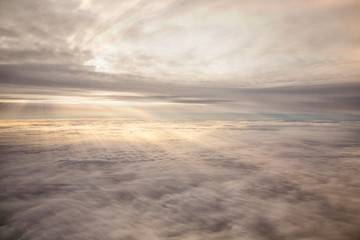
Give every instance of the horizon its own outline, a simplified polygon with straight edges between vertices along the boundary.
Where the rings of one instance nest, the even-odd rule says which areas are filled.
[[[360,0],[104,0],[0,0],[0,239],[7,240],[220,240],[360,240]]]
[[[360,32],[356,26],[360,19],[356,11],[360,6],[356,0],[336,1],[313,0],[304,2],[280,0],[274,3],[263,1],[254,2],[246,0],[239,2],[233,0],[188,2],[179,0],[168,1],[79,1],[75,0],[66,2],[42,1],[31,3],[24,1],[1,1],[0,24],[0,114],[2,118],[83,117],[142,117],[154,118],[168,116],[192,117],[198,113],[214,116],[278,114],[283,115],[323,115],[326,120],[336,119],[343,115],[354,116],[359,119],[360,88],[359,75],[360,53],[358,43]]]

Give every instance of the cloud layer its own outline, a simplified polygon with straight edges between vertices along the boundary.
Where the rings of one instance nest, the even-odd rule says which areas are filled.
[[[282,86],[262,87],[251,87],[196,83],[188,84],[176,82],[166,82],[156,79],[147,78],[134,75],[125,75],[90,72],[83,68],[71,68],[64,66],[32,65],[8,65],[0,67],[0,82],[3,87],[0,91],[2,102],[0,108],[3,118],[34,117],[38,118],[67,117],[116,117],[137,116],[136,111],[147,112],[148,115],[160,117],[192,117],[200,112],[205,116],[225,116],[244,117],[244,114],[269,116],[276,114],[287,117],[292,115],[294,119],[305,120],[301,115],[310,115],[309,119],[341,120],[358,120],[360,101],[360,85],[356,82]],[[130,114],[123,106],[134,106],[138,109]]]
[[[357,123],[294,123],[272,122],[202,121],[168,121],[118,120],[47,120],[1,121],[1,166],[1,222],[0,235],[2,239],[142,239],[194,239],[335,239],[354,240],[359,238],[360,208],[358,201],[360,194],[358,153],[359,137]]]

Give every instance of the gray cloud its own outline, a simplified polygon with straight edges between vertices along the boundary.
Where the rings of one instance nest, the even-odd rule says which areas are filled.
[[[353,240],[359,237],[359,199],[358,158],[359,137],[357,123],[300,123],[221,121],[166,121],[112,120],[66,120],[14,121],[0,132],[2,165],[1,172],[1,222],[0,235],[2,239],[143,239],[145,235],[150,239],[298,239],[308,238]],[[158,140],[152,141],[151,136]]]
[[[0,67],[0,82],[3,87],[0,91],[2,95],[2,101],[30,100],[29,104],[40,101],[51,108],[51,101],[66,101],[66,98],[81,98],[78,103],[82,105],[82,101],[105,102],[118,102],[139,103],[156,102],[181,104],[187,107],[191,113],[193,106],[199,104],[217,108],[208,110],[210,114],[236,113],[269,114],[320,114],[316,117],[321,118],[321,114],[340,115],[345,114],[358,115],[360,103],[360,86],[357,82],[353,82],[287,86],[254,88],[224,85],[220,86],[212,84],[196,83],[187,84],[179,82],[165,82],[157,79],[134,75],[97,73],[81,66],[28,64],[26,65],[4,65]],[[180,109],[180,115],[186,116],[186,111]]]
[[[75,11],[77,6],[81,1],[72,1],[60,3],[56,1],[36,1],[32,2],[22,1],[1,1],[1,27],[6,35],[2,35],[1,52],[1,56],[0,61],[4,63],[50,63],[73,64],[78,64],[90,57],[88,50],[82,50],[75,46],[70,46],[65,39],[73,34],[84,34],[85,26],[91,24],[95,19],[90,15]]]
[[[219,79],[246,85],[285,84],[290,81],[300,82],[329,81],[340,76],[356,80],[352,75],[357,74],[359,32],[355,26],[359,19],[357,12],[359,8],[357,1],[299,2],[278,1],[270,3],[263,1],[204,1],[147,1],[131,2],[108,1],[104,2],[86,1],[31,1],[1,1],[1,55],[0,62],[5,63],[25,64],[30,63],[47,64],[91,65],[99,71],[146,75],[169,81],[175,78],[182,82],[204,80],[215,82]]]
[[[81,105],[84,100],[106,105],[107,100],[115,105],[126,102],[130,104],[159,103],[172,105],[168,109],[157,107],[146,107],[158,115],[184,116],[191,113],[198,113],[200,104],[207,115],[272,114],[284,115],[295,114],[302,115],[317,114],[316,118],[337,118],[342,115],[354,119],[359,114],[359,100],[358,41],[360,33],[356,27],[359,17],[356,13],[359,8],[357,1],[326,1],[290,2],[281,0],[270,3],[263,1],[182,1],[141,1],[137,2],[111,1],[100,2],[92,1],[24,1],[0,1],[0,76],[2,109],[16,109],[15,102],[28,102],[27,109],[38,108],[38,103],[53,108],[52,103],[72,100]]]

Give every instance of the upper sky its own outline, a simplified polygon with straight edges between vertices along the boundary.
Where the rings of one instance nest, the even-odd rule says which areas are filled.
[[[355,0],[277,0],[273,1],[227,0],[120,1],[116,0],[99,1],[19,0],[2,0],[0,4],[0,81],[1,113],[14,113],[15,105],[26,103],[29,111],[37,115],[40,102],[61,115],[60,104],[63,109],[76,108],[78,112],[82,103],[89,107],[100,116],[97,108],[101,108],[104,116],[108,116],[106,112],[120,114],[126,106],[138,106],[133,111],[147,115],[157,113],[175,115],[180,112],[184,115],[199,111],[215,113],[254,114],[265,113],[280,114],[358,114],[359,107],[360,43],[360,3]]]

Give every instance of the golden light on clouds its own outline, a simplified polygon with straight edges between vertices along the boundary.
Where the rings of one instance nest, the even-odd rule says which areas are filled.
[[[358,238],[359,208],[358,150],[355,133],[360,124],[352,122],[324,123],[264,121],[214,121],[127,119],[64,119],[0,120],[1,187],[2,205],[1,211],[8,217],[0,230],[0,234],[9,240],[19,235],[31,239],[51,237],[55,239],[96,238],[106,239],[129,238],[167,239],[176,237],[183,239],[228,239],[235,240],[240,238],[248,240],[271,238],[303,239],[305,235],[323,239],[335,240],[340,239],[352,240]]]
[[[325,110],[327,115],[345,111],[347,115],[354,115],[357,98],[360,59],[358,41],[360,34],[357,25],[360,20],[358,12],[360,6],[356,0],[336,1],[294,1],[278,0],[274,2],[242,0],[190,1],[175,0],[167,1],[92,1],[41,1],[33,3],[18,0],[1,2],[0,27],[0,79],[1,83],[0,96],[5,108],[11,103],[74,105],[104,106],[104,117],[107,107],[116,109],[114,116],[124,106],[137,106],[152,116],[193,116],[199,113],[199,105],[203,106],[201,115],[217,117],[244,114],[273,114],[292,115],[291,109],[296,109],[299,114],[312,114]],[[318,97],[312,93],[311,88],[320,89]],[[333,89],[353,89],[335,93]]]
[[[0,228],[0,240],[83,240],[191,240],[311,240],[359,240],[360,212],[359,145],[360,99],[360,0],[55,0],[0,0]]]
[[[343,61],[348,58],[352,51],[350,45],[344,48],[354,32],[346,37],[346,27],[354,25],[354,18],[347,16],[337,19],[337,23],[328,26],[325,20],[337,17],[336,7],[355,4],[354,0],[340,3],[336,1],[311,1],[304,3],[296,2],[272,3],[243,1],[239,4],[232,1],[214,1],[210,3],[203,3],[197,0],[192,4],[187,4],[175,1],[155,1],[150,4],[137,2],[125,3],[116,3],[107,6],[108,14],[100,17],[101,24],[96,25],[87,35],[84,41],[91,51],[93,56],[87,63],[94,66],[97,71],[124,73],[135,73],[149,76],[186,78],[190,80],[200,79],[232,79],[263,72],[280,71],[285,71],[308,65],[323,65],[329,67],[331,61]],[[314,56],[313,44],[319,44]],[[308,15],[308,19],[300,18],[301,13]],[[338,31],[345,34],[341,37],[334,33]],[[91,9],[90,4],[85,4]],[[343,51],[344,55],[337,50]],[[324,15],[328,12],[329,16]]]

